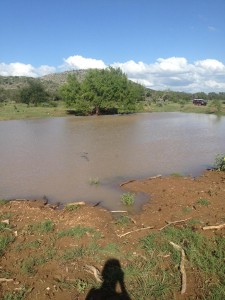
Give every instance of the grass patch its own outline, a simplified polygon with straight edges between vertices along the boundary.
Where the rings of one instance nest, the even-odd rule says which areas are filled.
[[[202,281],[203,291],[205,299],[224,299],[225,285],[225,277],[224,279],[225,267],[224,261],[225,253],[225,240],[220,237],[211,238],[211,239],[205,237],[200,233],[193,231],[189,228],[178,229],[173,227],[169,227],[161,232],[150,234],[141,240],[141,246],[145,251],[148,256],[154,255],[156,257],[161,255],[170,254],[171,263],[175,266],[179,264],[180,258],[180,254],[169,245],[169,240],[181,246],[185,251],[187,259],[192,267],[198,270],[199,281]]]
[[[122,215],[118,217],[115,222],[117,224],[115,225],[124,226],[129,225],[131,222],[131,220],[129,216],[125,215]]]
[[[196,204],[203,206],[208,206],[212,203],[207,199],[205,198],[201,198],[197,200]]]
[[[88,249],[86,247],[80,246],[82,247],[78,247],[66,250],[61,258],[66,261],[76,260],[81,258],[85,256],[88,252]]]
[[[79,209],[80,207],[80,205],[72,204],[69,205],[68,203],[65,207],[65,210],[68,211],[75,211]]]
[[[34,257],[29,257],[25,259],[21,262],[20,268],[21,270],[22,275],[23,274],[28,275],[32,275],[36,272],[34,266],[35,268],[36,262]]]
[[[64,236],[80,238],[84,236],[86,234],[91,234],[95,237],[100,237],[100,233],[99,233],[94,229],[89,227],[85,227],[78,225],[78,226],[65,230],[62,231],[58,233],[58,238],[64,237]]]
[[[3,300],[23,300],[25,296],[26,292],[26,290],[24,289],[21,290],[16,292],[8,293],[7,293],[0,299]]]
[[[4,199],[0,199],[0,206],[2,206],[8,203],[8,201]]]
[[[175,177],[183,177],[183,175],[179,173],[171,173],[170,176]]]
[[[47,220],[39,223],[28,225],[28,231],[31,235],[32,234],[36,232],[40,233],[40,234],[52,232],[53,231],[55,226],[53,222],[51,220]]]
[[[99,185],[100,183],[100,181],[98,177],[94,177],[96,178],[90,178],[89,180],[89,184],[92,185]]]
[[[14,238],[7,236],[0,236],[0,258],[4,253],[4,252],[7,247],[14,239]]]
[[[128,193],[124,193],[122,194],[120,200],[121,198],[121,201],[124,205],[129,206],[133,205],[135,201],[135,195],[134,193],[126,192]]]
[[[191,212],[192,210],[192,208],[190,207],[185,207],[181,210],[184,211],[182,212],[186,214]]]
[[[57,103],[57,107],[29,106],[28,108],[27,105],[22,103],[17,103],[11,102],[7,102],[5,105],[1,106],[0,113],[0,120],[24,119],[43,118],[66,116],[66,114],[67,116],[65,103],[58,101]]]

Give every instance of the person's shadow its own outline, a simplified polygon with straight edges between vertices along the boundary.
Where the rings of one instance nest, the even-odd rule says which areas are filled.
[[[99,289],[93,288],[90,290],[85,300],[131,300],[126,290],[124,280],[124,274],[121,268],[120,262],[116,259],[109,259],[105,264],[102,273],[103,282],[101,287]]]

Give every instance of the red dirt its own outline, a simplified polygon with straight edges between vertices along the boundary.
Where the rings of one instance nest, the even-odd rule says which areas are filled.
[[[10,222],[11,229],[15,239],[7,248],[0,259],[0,278],[12,278],[11,282],[0,283],[0,298],[7,294],[20,290],[25,286],[28,291],[24,299],[64,299],[85,299],[88,289],[82,293],[73,288],[66,287],[63,283],[74,283],[78,278],[92,280],[94,283],[94,277],[82,269],[85,264],[95,265],[101,271],[105,261],[111,257],[108,253],[103,253],[101,259],[97,260],[97,258],[90,255],[73,260],[65,261],[61,259],[66,250],[87,245],[94,237],[94,233],[87,233],[82,238],[65,237],[55,240],[55,235],[61,231],[78,225],[93,228],[102,236],[97,240],[98,246],[105,247],[110,244],[118,244],[124,252],[132,250],[136,253],[139,239],[152,231],[157,230],[168,224],[165,222],[174,222],[191,218],[200,220],[201,224],[193,225],[196,229],[208,235],[218,234],[224,236],[225,229],[217,231],[202,231],[202,226],[220,224],[225,222],[224,202],[225,198],[225,172],[207,171],[197,178],[169,176],[152,179],[139,180],[128,183],[124,186],[127,190],[134,192],[143,192],[149,195],[149,202],[144,206],[142,211],[130,217],[134,221],[127,226],[118,226],[112,214],[100,207],[83,206],[73,211],[54,209],[43,201],[11,201],[7,204],[0,206],[0,216],[5,216],[9,213],[7,217]],[[44,263],[34,265],[35,272],[25,273],[21,271],[22,264],[28,257],[45,255],[52,245],[56,253]],[[30,233],[28,225],[45,221],[50,220],[55,224],[54,232],[47,233]],[[188,276],[187,294],[180,299],[196,299],[196,289],[199,280],[193,276]],[[198,203],[199,199],[206,199],[211,203],[207,206]],[[34,241],[38,241],[41,245],[36,248],[29,247]],[[126,266],[127,262],[124,258],[120,260],[122,268]],[[135,231],[148,226],[154,227],[154,229]],[[134,231],[122,238],[118,236],[129,231]],[[179,294],[173,299],[179,299]]]

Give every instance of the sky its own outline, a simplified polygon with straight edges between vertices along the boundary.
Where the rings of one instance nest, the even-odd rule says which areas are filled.
[[[65,0],[0,0],[0,75],[7,76],[26,76],[39,77],[52,73],[78,69],[118,67],[132,80],[152,89],[181,91],[194,93],[199,91],[210,92],[225,92],[225,0]]]

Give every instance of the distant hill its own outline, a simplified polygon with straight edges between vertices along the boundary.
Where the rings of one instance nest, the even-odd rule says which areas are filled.
[[[68,71],[59,73],[55,73],[43,76],[43,77],[36,78],[23,76],[0,76],[0,89],[2,88],[6,90],[16,90],[20,89],[24,87],[28,84],[29,81],[33,81],[37,80],[42,82],[47,91],[51,92],[55,92],[59,87],[65,83],[66,83],[68,75],[71,74],[76,74],[79,81],[83,80],[88,70],[71,70],[73,71]]]

